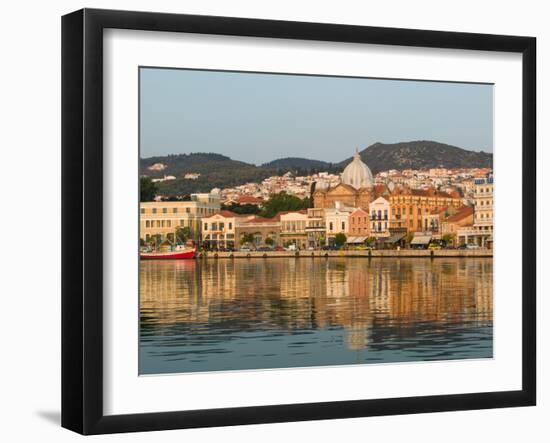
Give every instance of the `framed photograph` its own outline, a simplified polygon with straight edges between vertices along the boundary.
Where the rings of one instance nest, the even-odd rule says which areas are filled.
[[[536,405],[536,317],[535,38],[202,16],[83,9],[62,18],[62,254],[62,426],[83,434],[93,434]]]

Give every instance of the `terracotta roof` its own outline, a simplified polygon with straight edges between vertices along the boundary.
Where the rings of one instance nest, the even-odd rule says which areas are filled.
[[[386,194],[389,193],[389,189],[388,189],[387,185],[383,184],[376,184],[373,189],[375,197],[376,198]]]
[[[242,195],[237,198],[237,202],[241,204],[248,204],[246,203],[253,204],[258,204],[264,202],[263,198],[259,197],[256,197],[248,195]]]
[[[360,216],[358,215],[364,216],[368,216],[369,214],[369,213],[361,208],[358,208],[350,214],[351,217],[356,216]]]
[[[448,209],[445,207],[441,207],[434,209],[429,213],[432,215],[436,215],[441,214],[441,213],[446,211]]]
[[[461,206],[456,213],[447,217],[445,221],[448,222],[457,222],[472,215],[474,211],[474,210],[472,206]]]
[[[442,191],[438,191],[434,188],[424,189],[407,189],[399,190],[396,188],[392,194],[395,195],[409,195],[423,197],[429,197],[434,196],[432,197],[453,198],[459,198],[458,193],[454,192],[451,194]]]

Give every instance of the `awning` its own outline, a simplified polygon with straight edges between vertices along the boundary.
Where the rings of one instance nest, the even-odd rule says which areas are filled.
[[[430,235],[415,235],[411,242],[411,245],[428,245],[431,240],[432,236]]]
[[[364,243],[367,239],[367,237],[365,236],[362,236],[358,237],[349,237],[346,242],[349,244]]]
[[[392,244],[396,243],[401,240],[407,235],[405,234],[395,234],[384,240],[383,242],[388,244]]]

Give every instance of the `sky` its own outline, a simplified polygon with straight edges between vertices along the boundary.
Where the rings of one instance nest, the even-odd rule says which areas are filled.
[[[285,157],[301,157],[332,162],[338,162],[351,156],[357,148],[362,149],[376,142],[387,143],[420,140],[433,140],[470,150],[493,152],[493,85],[339,77],[313,76],[153,68],[140,68],[140,157],[198,152],[211,152],[226,155],[233,159],[258,164]]]

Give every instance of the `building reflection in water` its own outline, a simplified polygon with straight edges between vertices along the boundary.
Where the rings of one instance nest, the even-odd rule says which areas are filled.
[[[391,349],[391,343],[404,343],[418,352],[433,341],[440,349],[447,337],[454,337],[443,354],[452,358],[452,346],[466,329],[490,328],[490,341],[484,349],[490,348],[486,356],[492,356],[492,259],[439,258],[435,259],[382,259],[346,258],[336,259],[283,258],[277,259],[146,261],[140,263],[140,290],[141,336],[151,355],[157,355],[152,347],[156,336],[164,346],[168,336],[179,337],[172,343],[175,347],[201,344],[205,341],[190,342],[190,337],[208,341],[215,336],[218,351],[227,341],[238,342],[243,333],[259,333],[277,336],[296,333],[311,334],[311,340],[324,344],[322,336],[316,337],[313,331],[342,331],[340,347],[350,351]],[[313,353],[317,342],[303,347]],[[326,361],[338,364],[338,356]],[[473,348],[480,343],[471,342]],[[420,340],[419,329],[424,334]]]

